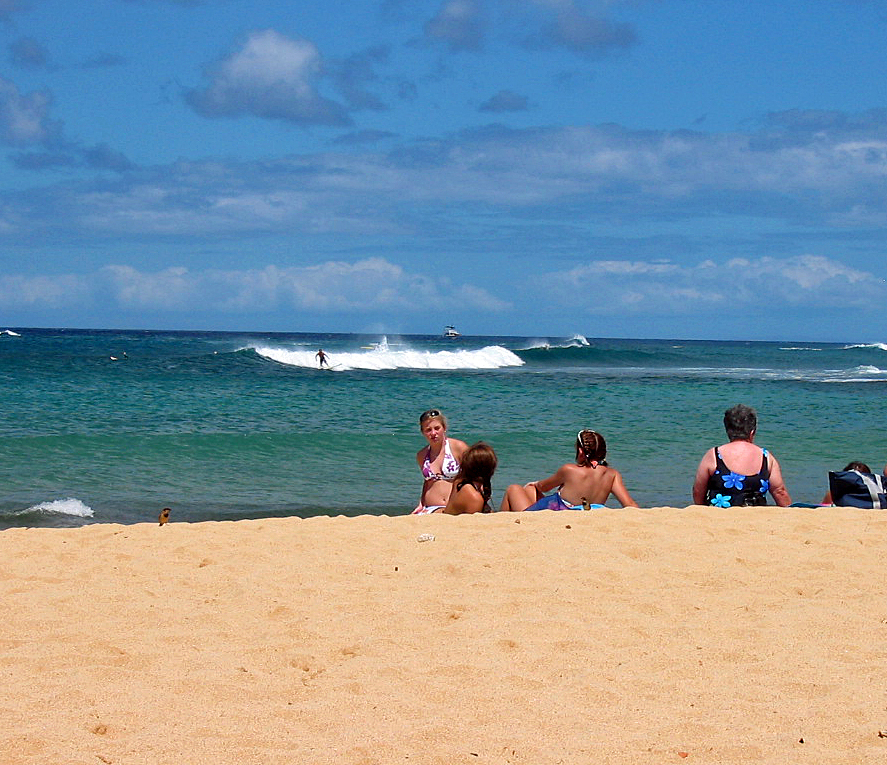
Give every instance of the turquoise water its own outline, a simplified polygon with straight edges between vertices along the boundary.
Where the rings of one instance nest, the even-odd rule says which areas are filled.
[[[725,408],[742,401],[759,409],[758,443],[778,456],[793,501],[817,502],[825,491],[827,471],[859,458],[880,471],[887,458],[880,414],[887,377],[887,345],[554,338],[388,336],[20,329],[0,336],[3,461],[0,467],[0,526],[154,521],[161,506],[172,507],[174,521],[317,514],[406,513],[416,504],[421,484],[413,456],[423,445],[416,418],[425,408],[440,407],[450,418],[450,434],[469,442],[484,439],[495,447],[501,463],[493,483],[496,503],[508,483],[544,477],[573,457],[573,440],[580,427],[593,427],[608,438],[610,463],[621,470],[633,497],[644,506],[689,504],[694,469],[706,449],[725,440],[721,420]],[[320,346],[329,353],[333,371],[317,371],[314,355]]]

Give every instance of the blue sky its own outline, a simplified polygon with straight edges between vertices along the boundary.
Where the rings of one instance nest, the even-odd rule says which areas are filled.
[[[884,341],[887,294],[887,3],[883,0],[356,0],[307,3],[261,0],[0,0],[0,325],[20,326],[436,333],[452,322],[467,334]]]

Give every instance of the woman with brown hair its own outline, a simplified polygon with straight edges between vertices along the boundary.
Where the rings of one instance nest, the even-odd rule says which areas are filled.
[[[625,487],[621,474],[606,464],[606,442],[602,435],[587,428],[578,433],[576,439],[576,462],[562,465],[556,473],[546,479],[531,482],[525,485],[514,484],[508,487],[500,507],[500,511],[550,510],[576,510],[589,509],[593,506],[602,507],[611,493],[624,506],[637,506]],[[545,492],[558,488],[554,494],[544,496]]]
[[[443,512],[452,515],[481,512],[488,513],[493,511],[489,503],[491,496],[491,480],[497,466],[497,458],[493,448],[483,442],[478,442],[469,447],[463,454],[460,471],[455,480],[449,500]]]

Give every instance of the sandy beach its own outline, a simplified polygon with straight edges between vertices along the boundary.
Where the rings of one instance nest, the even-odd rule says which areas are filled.
[[[92,525],[77,529],[11,529],[0,532],[2,623],[0,627],[0,763],[175,763],[699,763],[884,762],[887,754],[887,685],[887,588],[883,568],[887,513],[846,509],[749,508],[724,511],[693,507],[457,517],[381,517],[290,519],[184,524]]]

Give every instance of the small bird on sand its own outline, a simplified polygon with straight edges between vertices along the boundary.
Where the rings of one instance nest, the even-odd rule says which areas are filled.
[[[159,525],[163,525],[168,522],[171,509],[167,507],[162,509],[159,515]]]

